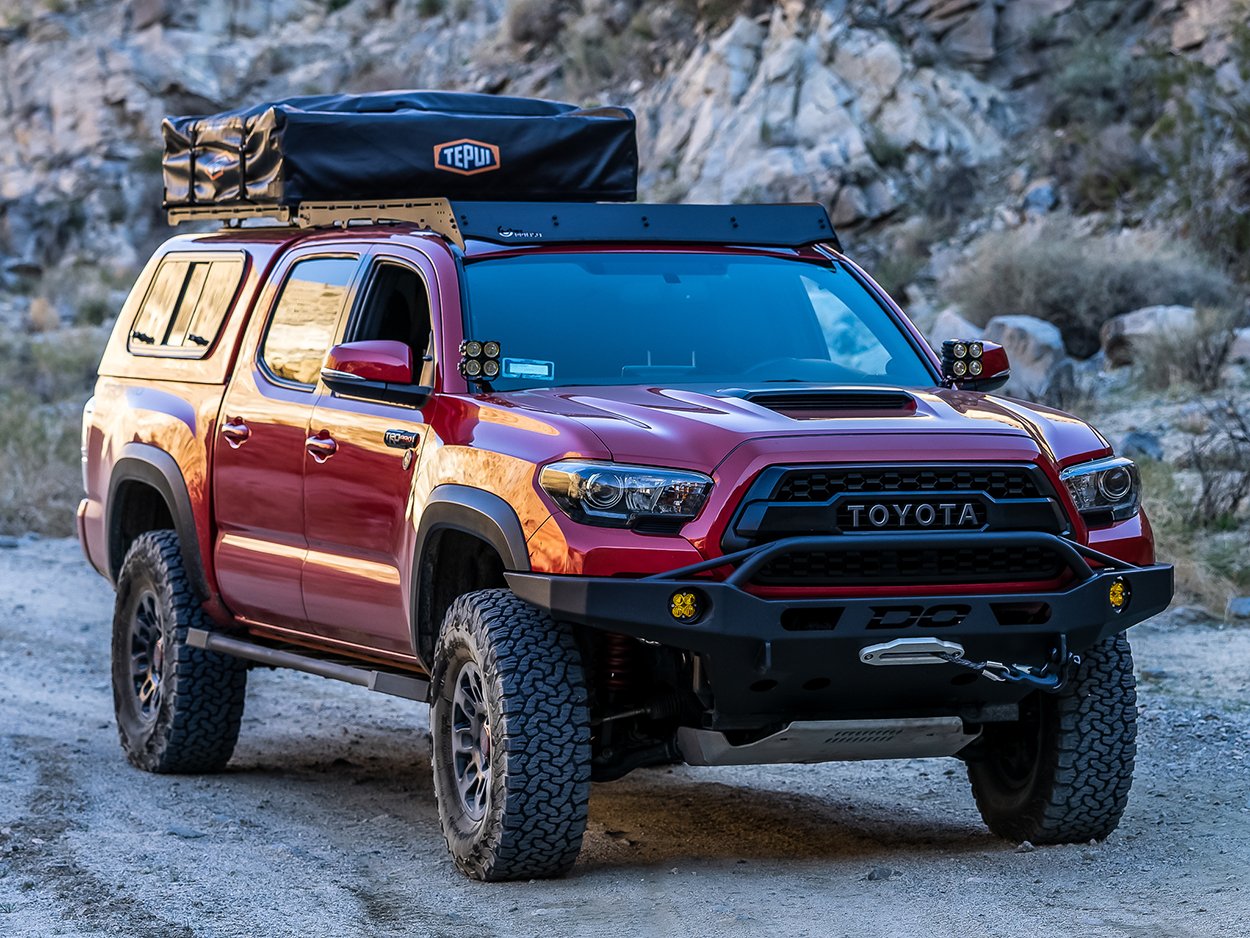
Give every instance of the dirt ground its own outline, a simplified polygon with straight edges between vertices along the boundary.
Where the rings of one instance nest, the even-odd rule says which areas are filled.
[[[1078,936],[1247,936],[1250,924],[1250,628],[1227,628],[1175,614],[1132,630],[1140,677],[1141,747],[1131,805],[1120,829],[1106,843],[1021,851],[981,827],[961,765],[954,760],[712,769],[645,769],[620,782],[595,786],[586,846],[572,875],[564,881],[491,885],[469,883],[446,859],[430,788],[426,707],[296,673],[252,671],[242,739],[227,773],[211,777],[150,776],[128,767],[117,745],[107,672],[111,589],[82,562],[75,542],[26,540],[0,550],[0,931],[5,936],[462,936],[674,935],[865,936],[1035,936],[1053,928]]]

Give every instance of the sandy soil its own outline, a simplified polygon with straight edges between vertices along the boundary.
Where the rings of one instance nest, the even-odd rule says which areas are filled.
[[[228,772],[214,777],[151,777],[128,767],[117,744],[108,679],[110,587],[86,567],[72,541],[26,541],[0,552],[0,933],[21,936],[622,935],[632,935],[1035,936],[1052,927],[1079,936],[1246,936],[1250,925],[1250,629],[1226,629],[1174,615],[1133,629],[1141,691],[1141,748],[1132,801],[1120,830],[1104,843],[1022,851],[989,835],[979,822],[961,765],[953,760],[722,769],[647,770],[595,789],[586,846],[571,877],[558,882],[481,885],[468,882],[452,869],[439,832],[429,776],[426,708],[306,675],[258,670],[251,675],[244,733]]]

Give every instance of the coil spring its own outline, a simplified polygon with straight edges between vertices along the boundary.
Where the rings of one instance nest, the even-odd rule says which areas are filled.
[[[638,645],[628,637],[617,633],[605,632],[602,636],[602,643],[599,659],[599,672],[600,686],[609,691],[617,692],[626,690],[631,686],[632,676],[637,659]]]

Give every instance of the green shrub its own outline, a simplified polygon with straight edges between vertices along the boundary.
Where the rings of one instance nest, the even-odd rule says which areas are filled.
[[[1027,314],[1051,321],[1061,329],[1068,352],[1084,359],[1100,349],[1099,330],[1109,318],[1146,306],[1163,304],[1231,306],[1237,291],[1229,277],[1191,250],[1142,235],[1104,236],[1073,234],[1073,220],[1057,216],[1039,225],[985,235],[975,246],[970,261],[945,278],[943,290],[973,322],[983,325],[996,315]]]
[[[1151,138],[1168,180],[1163,207],[1184,220],[1185,234],[1243,278],[1250,278],[1250,103],[1243,94],[1229,94],[1212,67],[1187,57],[1172,57],[1156,82],[1155,93],[1169,102],[1168,110],[1151,129]],[[1237,23],[1229,38],[1228,68],[1236,72],[1243,84],[1250,80],[1250,24]]]

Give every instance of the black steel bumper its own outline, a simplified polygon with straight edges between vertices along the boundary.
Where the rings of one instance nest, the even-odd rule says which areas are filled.
[[[1174,591],[1171,565],[1134,566],[1049,533],[999,532],[974,534],[905,534],[790,538],[644,579],[570,577],[508,572],[508,583],[518,596],[562,619],[699,654],[719,713],[794,718],[796,714],[933,711],[1017,700],[1030,691],[1025,686],[997,684],[950,664],[882,667],[863,664],[858,657],[862,647],[906,636],[936,637],[963,645],[968,658],[1042,666],[1062,634],[1075,653],[1166,609]],[[998,593],[970,591],[954,594],[917,590],[902,596],[866,588],[855,598],[763,598],[743,589],[767,560],[785,551],[867,551],[902,547],[942,548],[1047,546],[1060,552],[1072,572],[1072,581],[1059,591]],[[674,593],[694,592],[699,612],[695,618],[676,618],[672,611]],[[1117,580],[1127,589],[1128,600],[1118,612],[1108,598]],[[703,579],[699,575],[729,565],[737,568],[724,580]]]

